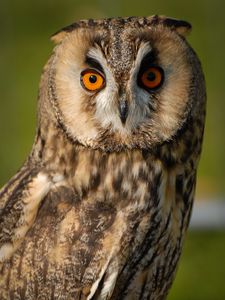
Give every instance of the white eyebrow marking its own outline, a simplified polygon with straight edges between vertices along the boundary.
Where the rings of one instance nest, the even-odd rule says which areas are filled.
[[[99,48],[92,47],[87,53],[87,56],[92,58],[99,62],[100,63],[105,66],[107,65],[107,63],[104,56],[102,52]]]
[[[133,70],[133,75],[136,79],[138,73],[143,59],[148,53],[152,51],[152,49],[149,43],[146,43],[142,42],[139,48],[135,62],[133,69],[132,71],[131,69],[131,73]]]

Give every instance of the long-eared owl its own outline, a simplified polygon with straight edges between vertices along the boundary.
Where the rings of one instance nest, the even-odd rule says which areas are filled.
[[[187,22],[159,16],[142,18],[136,17],[95,20],[82,20],[62,29],[51,38],[57,44],[44,69],[41,80],[38,101],[38,123],[34,145],[25,163],[19,171],[0,191],[0,299],[57,299],[61,300],[80,299],[156,300],[165,299],[174,277],[191,212],[195,188],[196,172],[200,154],[204,127],[205,105],[205,89],[204,78],[199,60],[185,38],[192,26]]]

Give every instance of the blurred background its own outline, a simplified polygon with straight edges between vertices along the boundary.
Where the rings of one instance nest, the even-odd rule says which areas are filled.
[[[225,300],[225,150],[225,18],[225,0],[191,0],[187,1],[173,0],[168,1],[124,0],[115,0],[111,1],[103,0],[40,0],[36,1],[24,0],[0,0],[0,138],[1,142],[0,151],[0,187],[4,184],[20,167],[30,150],[35,132],[36,102],[39,81],[42,68],[50,54],[53,46],[48,37],[59,29],[81,18],[100,18],[116,16],[124,16],[161,14],[189,21],[193,26],[193,30],[188,40],[196,51],[201,59],[206,78],[208,99],[207,118],[203,151],[200,163],[198,178],[196,201],[190,230],[188,234],[175,282],[169,296],[169,300]]]

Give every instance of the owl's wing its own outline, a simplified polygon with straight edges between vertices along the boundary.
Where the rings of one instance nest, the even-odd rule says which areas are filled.
[[[42,173],[38,168],[32,168],[28,166],[24,166],[0,191],[0,264],[11,257],[23,240],[28,230],[34,222],[40,203],[49,191],[51,186],[51,182],[46,174]]]
[[[175,196],[175,200],[173,210],[174,211],[180,215],[179,219],[180,223],[180,225],[179,223],[180,231],[184,233],[187,229],[189,224],[191,215],[193,202],[195,194],[196,182],[196,170],[194,170],[186,169],[184,173],[176,176],[175,185],[175,189],[176,193]]]
[[[20,294],[22,300],[38,294],[41,299],[54,294],[54,299],[93,299],[98,294],[101,299],[105,299],[112,293],[118,274],[118,262],[111,264],[119,249],[120,239],[125,228],[120,232],[122,216],[117,216],[116,210],[112,205],[96,199],[84,199],[80,196],[65,182],[58,185],[50,182],[47,176],[41,172],[31,172],[24,169],[24,174],[19,175],[20,178],[16,178],[2,190],[0,200],[1,206],[1,220],[0,224],[1,244],[0,252],[1,256],[1,261],[5,260],[4,266],[0,280],[0,290],[5,295],[4,300],[10,295]]]
[[[88,288],[89,292],[91,288],[88,278],[94,274],[96,269],[97,275],[95,281],[96,288],[104,273],[111,257],[102,253],[99,242],[103,231],[112,222],[110,214],[110,207],[104,206],[99,208],[102,218],[95,214],[95,208],[91,206],[83,206],[71,187],[56,187],[56,179],[48,176],[44,171],[37,167],[24,166],[0,191],[0,268],[1,272],[0,283],[1,299],[8,299],[10,295],[18,294],[23,298],[33,296],[37,293],[42,297],[51,293],[51,288],[55,289],[54,295],[61,297],[65,292],[61,286],[67,286],[75,298],[85,294]],[[72,292],[73,288],[67,283],[68,279],[76,286],[76,291]],[[82,284],[82,277],[86,278],[84,287],[77,285]],[[55,284],[56,280],[60,280],[60,284]]]

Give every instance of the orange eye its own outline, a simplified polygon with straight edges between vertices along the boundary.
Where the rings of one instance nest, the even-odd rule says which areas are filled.
[[[150,89],[154,89],[158,88],[161,84],[163,80],[163,71],[161,68],[157,67],[149,67],[141,76],[140,81],[142,82],[140,82],[145,88]]]
[[[88,90],[89,91],[96,91],[100,89],[104,86],[105,81],[103,76],[96,71],[94,70],[89,69],[84,71],[81,74],[81,82],[84,88]]]

